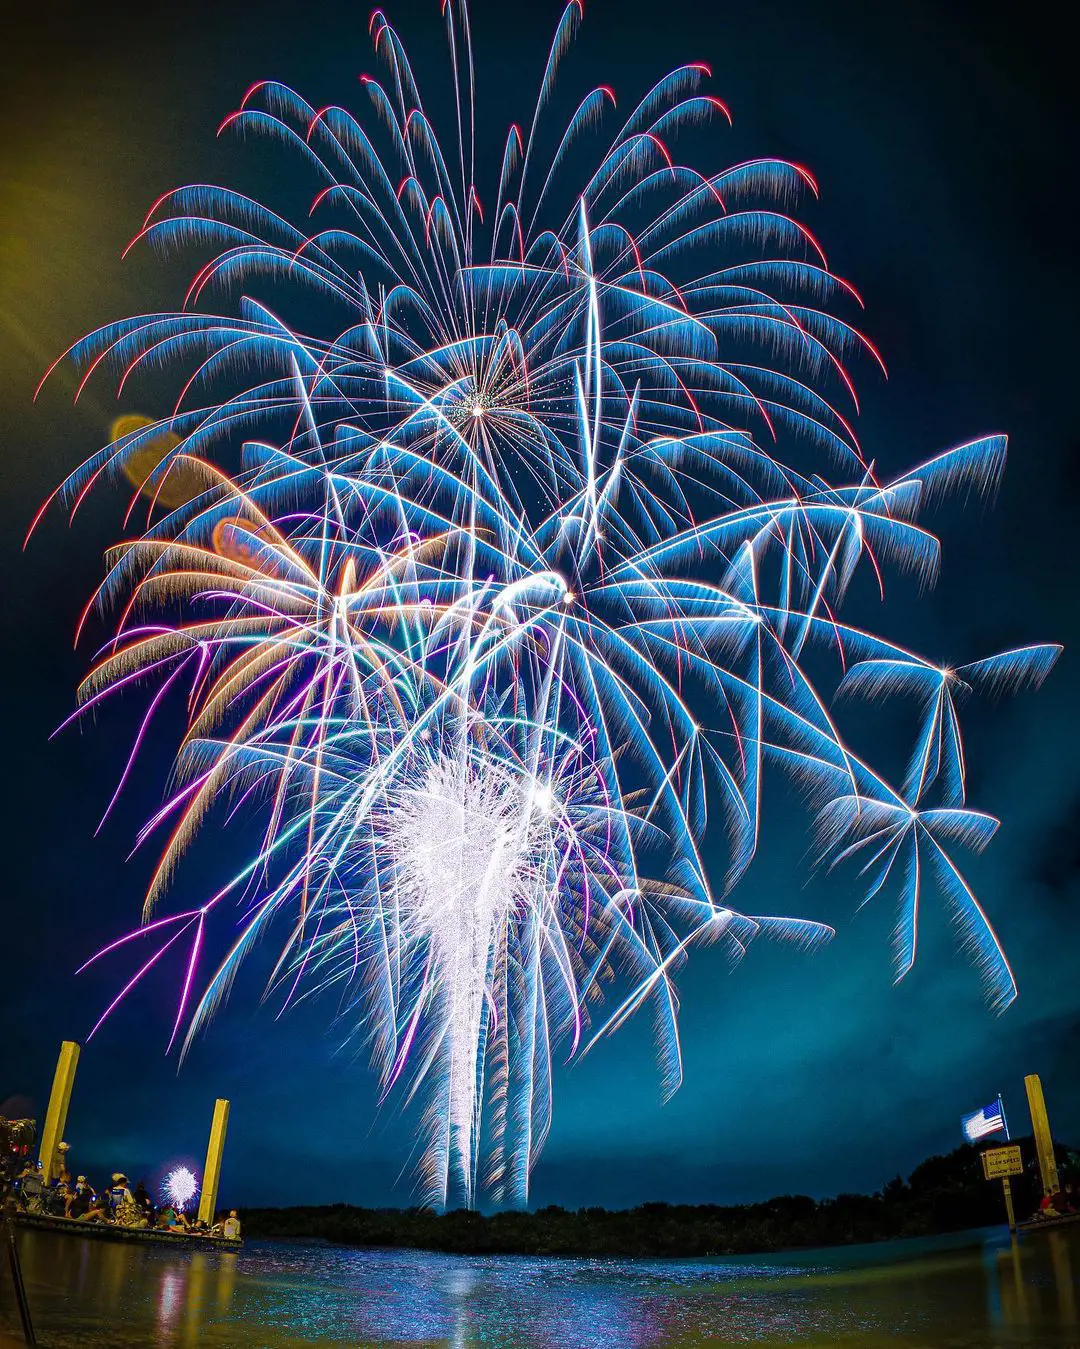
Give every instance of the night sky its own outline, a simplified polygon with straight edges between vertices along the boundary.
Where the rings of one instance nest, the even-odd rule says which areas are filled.
[[[833,922],[838,939],[813,956],[759,943],[732,973],[718,952],[696,951],[682,980],[685,1085],[663,1108],[646,1016],[557,1076],[554,1130],[534,1176],[533,1203],[625,1205],[647,1199],[739,1201],[779,1193],[868,1189],[959,1141],[959,1116],[1002,1093],[1017,1132],[1025,1129],[1024,1073],[1040,1072],[1057,1135],[1080,1143],[1080,736],[1076,711],[1076,291],[1070,106],[1074,78],[1046,7],[950,3],[701,4],[699,0],[589,0],[563,98],[608,81],[625,105],[674,64],[704,59],[735,118],[734,131],[716,126],[709,168],[766,153],[806,163],[821,183],[821,200],[802,209],[837,273],[854,281],[867,302],[861,325],[886,357],[889,381],[863,367],[861,442],[891,472],[988,430],[1011,434],[1009,469],[994,510],[942,511],[943,578],[928,597],[894,579],[880,630],[932,656],[960,663],[1030,640],[1061,640],[1068,649],[1043,690],[997,706],[973,703],[967,718],[971,803],[1003,817],[999,838],[967,873],[1003,939],[1021,987],[1018,1002],[998,1020],[982,1004],[977,975],[954,950],[943,909],[928,906],[918,967],[894,988],[888,942],[895,914],[887,895],[859,913],[853,876],[809,877],[807,817],[777,779],[768,802],[762,853],[735,900],[745,911],[799,913]],[[100,574],[101,549],[119,533],[120,494],[100,493],[73,529],[53,515],[24,554],[20,543],[33,511],[70,468],[99,446],[117,406],[105,381],[74,409],[65,377],[32,404],[32,388],[49,362],[78,335],[112,317],[172,307],[190,270],[137,250],[122,264],[118,255],[159,193],[183,182],[272,183],[273,164],[214,130],[256,78],[283,79],[315,104],[363,105],[356,76],[373,65],[364,6],[178,5],[134,25],[119,11],[28,7],[9,29],[0,110],[0,384],[6,813],[0,1025],[0,1100],[18,1094],[42,1112],[60,1040],[83,1037],[133,967],[118,960],[75,979],[77,965],[136,920],[153,853],[124,858],[166,781],[169,731],[152,741],[120,811],[93,837],[120,770],[135,708],[115,709],[51,741],[92,649],[71,650],[75,619]],[[215,1095],[234,1102],[223,1198],[238,1201],[409,1203],[409,1134],[392,1108],[377,1112],[371,1076],[321,1003],[286,1012],[258,1001],[269,952],[261,952],[181,1071],[166,1057],[171,985],[150,981],[84,1050],[67,1132],[76,1169],[153,1177],[177,1159],[200,1161]],[[559,4],[478,0],[473,9],[482,104],[498,130],[527,115]],[[387,6],[428,91],[446,72],[436,0],[392,0]],[[181,874],[181,893],[194,893],[243,843],[211,835]],[[890,713],[877,722],[881,754],[900,754],[908,727]],[[131,394],[118,410],[158,412]]]

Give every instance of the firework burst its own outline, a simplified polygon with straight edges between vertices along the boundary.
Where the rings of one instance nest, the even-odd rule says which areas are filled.
[[[97,482],[126,475],[149,510],[144,528],[113,551],[95,603],[120,616],[82,690],[83,709],[132,684],[150,688],[147,721],[174,686],[185,688],[190,716],[173,791],[141,836],[170,831],[147,897],[145,924],[94,958],[153,936],[158,943],[106,1012],[169,951],[184,951],[174,1033],[187,1043],[227,994],[240,961],[271,924],[285,931],[272,982],[285,999],[338,984],[383,1082],[423,1096],[421,1188],[436,1203],[488,1192],[521,1203],[551,1119],[551,1063],[651,1005],[666,1092],[681,1080],[675,976],[691,944],[718,941],[736,958],[761,931],[812,946],[831,931],[806,919],[743,916],[728,901],[760,845],[762,777],[769,763],[792,774],[815,802],[825,858],[861,858],[870,896],[889,885],[898,894],[897,974],[914,962],[923,889],[937,885],[998,1009],[1016,992],[1000,943],[952,856],[955,845],[984,847],[997,822],[965,805],[960,695],[1041,682],[1059,648],[1029,646],[949,669],[839,618],[851,582],[864,571],[881,590],[891,569],[934,580],[940,548],[920,517],[945,490],[992,492],[1005,463],[1002,437],[974,440],[901,475],[880,474],[858,446],[851,364],[878,356],[840,311],[858,301],[792,211],[815,182],[803,167],[766,158],[704,173],[675,158],[679,134],[728,116],[700,63],[673,70],[624,115],[606,85],[586,92],[567,123],[555,123],[555,81],[581,12],[571,3],[559,23],[529,123],[511,127],[492,175],[476,163],[469,12],[456,0],[444,5],[457,114],[447,149],[435,132],[396,30],[376,11],[370,33],[386,77],[363,76],[369,116],[311,105],[280,83],[255,84],[221,130],[270,137],[311,180],[310,218],[301,226],[234,190],[198,184],[168,193],[152,206],[137,241],[209,249],[178,312],[126,318],[89,335],[67,353],[86,373],[181,370],[179,396],[167,417],[132,420],[61,489],[74,509]],[[247,864],[194,910],[156,915],[182,853],[213,810],[232,816],[243,801],[261,805],[265,825]],[[834,694],[913,697],[922,718],[906,779],[895,788],[844,743],[829,704]],[[240,932],[208,981],[202,971],[208,922],[238,901]]]
[[[199,1191],[198,1179],[189,1168],[183,1165],[172,1168],[162,1181],[162,1196],[178,1213],[183,1213],[196,1197]]]

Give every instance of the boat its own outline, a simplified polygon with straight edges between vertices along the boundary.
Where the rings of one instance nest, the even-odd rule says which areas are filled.
[[[201,1233],[190,1233],[151,1228],[128,1227],[102,1222],[89,1222],[52,1215],[21,1212],[13,1214],[16,1226],[89,1238],[191,1248],[236,1251],[243,1246],[242,1240]]]
[[[1052,1217],[1037,1217],[1017,1223],[1016,1228],[1017,1233],[1027,1233],[1080,1224],[1080,1212]]]

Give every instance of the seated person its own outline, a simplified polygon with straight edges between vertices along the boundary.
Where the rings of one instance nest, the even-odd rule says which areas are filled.
[[[66,1216],[67,1203],[71,1193],[71,1189],[65,1180],[61,1178],[48,1189],[46,1199],[48,1214],[55,1216]]]
[[[79,1216],[78,1221],[108,1223],[112,1221],[108,1192],[101,1195],[92,1195],[85,1212]]]
[[[166,1203],[157,1216],[156,1227],[161,1230],[187,1232],[188,1224],[181,1211],[176,1210],[171,1204]]]
[[[45,1211],[45,1188],[40,1171],[29,1161],[17,1178],[17,1182],[20,1204],[25,1212],[41,1214]]]
[[[241,1224],[238,1218],[237,1210],[230,1210],[229,1214],[222,1226],[222,1234],[226,1239],[233,1240],[239,1240],[241,1236]]]
[[[137,1210],[127,1177],[124,1173],[115,1172],[112,1178],[113,1183],[108,1193],[112,1217],[117,1224],[123,1226],[135,1226],[140,1216]]]
[[[1045,1193],[1039,1205],[1039,1216],[1045,1218],[1055,1218],[1061,1216],[1064,1210],[1059,1186]]]
[[[138,1218],[134,1225],[140,1227],[148,1227],[153,1225],[154,1217],[154,1205],[144,1181],[140,1180],[133,1193],[133,1200],[138,1214]]]
[[[74,1186],[70,1190],[66,1200],[64,1216],[70,1219],[76,1219],[84,1215],[88,1210],[94,1198],[94,1192],[84,1175],[79,1175]]]

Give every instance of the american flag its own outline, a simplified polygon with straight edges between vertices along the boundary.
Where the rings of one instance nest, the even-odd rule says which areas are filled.
[[[962,1117],[962,1128],[965,1139],[970,1143],[982,1138],[998,1132],[1004,1132],[1008,1138],[1008,1131],[1000,1095],[995,1102]]]

